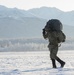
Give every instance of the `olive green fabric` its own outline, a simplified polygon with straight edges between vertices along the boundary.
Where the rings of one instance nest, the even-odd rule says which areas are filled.
[[[50,43],[54,45],[57,45],[58,43],[57,36],[58,38],[57,33],[58,32],[54,31],[53,32],[51,31],[49,32],[47,32],[44,34],[43,35],[44,38],[49,40]]]
[[[51,32],[53,31],[46,31],[44,35],[43,33],[43,36],[44,38],[49,40],[50,43],[56,44],[61,42],[65,42],[66,37],[65,34],[61,31],[57,31],[59,32],[55,31]]]
[[[50,53],[50,58],[53,59],[57,59],[57,55],[58,49],[58,45],[48,45],[48,46]]]
[[[49,45],[48,46],[50,53],[50,58],[55,59],[57,58],[58,46],[57,34],[56,31],[50,32],[52,31],[48,32],[44,35],[44,38],[47,38],[49,41]]]
[[[56,31],[51,32],[53,31],[46,31],[44,35],[43,33],[43,36],[44,38],[49,40],[49,45],[48,46],[50,53],[50,58],[53,59],[57,59],[57,55],[58,49],[59,46],[58,46],[61,41],[62,43],[65,39],[65,35],[64,38],[62,34],[65,34],[61,31],[58,32]]]

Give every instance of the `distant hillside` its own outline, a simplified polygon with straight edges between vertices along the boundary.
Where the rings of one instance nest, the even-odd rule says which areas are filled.
[[[62,17],[62,16],[57,16],[59,12],[59,15],[65,13],[67,12],[65,12],[61,11],[55,8],[42,8],[27,10],[29,11],[22,10],[15,8],[11,9],[13,8],[9,8],[2,6],[0,6],[0,38],[9,38],[24,37],[42,37],[42,30],[46,24],[46,21],[47,23],[48,19],[53,18],[57,18],[55,17],[59,18]],[[72,16],[73,12],[71,13],[70,11],[71,15],[69,14],[68,16],[65,14],[64,15],[61,21],[65,20],[63,21],[66,22],[62,24],[64,24],[64,32],[65,32],[67,36],[72,37],[74,37],[74,33],[73,35],[74,30],[74,26],[70,26],[69,23],[73,21],[74,23],[73,19],[74,21],[74,16],[73,14]],[[65,19],[66,18],[70,17],[69,16],[70,15],[72,20]],[[49,15],[46,13],[52,13]],[[48,18],[46,18],[46,14],[47,15]],[[66,16],[68,17],[64,17],[64,16]],[[43,15],[42,13],[43,11]],[[47,10],[44,10],[45,9]]]
[[[56,8],[52,7],[43,7],[39,8],[36,8],[28,10],[28,11],[37,16],[41,18],[49,20],[49,19],[56,18],[60,20],[61,20],[62,23],[68,25],[73,25],[74,27],[74,11],[66,12],[64,12]]]
[[[38,18],[22,18],[22,20],[19,20],[11,18],[5,17],[7,18],[0,18],[0,37],[5,37],[3,38],[7,37],[11,38],[14,37],[12,38],[17,37],[40,37],[41,36],[42,28],[43,28],[45,24],[44,25],[45,22],[46,21]]]
[[[74,26],[64,25],[63,26],[63,30],[67,37],[67,38],[72,37],[73,39],[74,35]]]

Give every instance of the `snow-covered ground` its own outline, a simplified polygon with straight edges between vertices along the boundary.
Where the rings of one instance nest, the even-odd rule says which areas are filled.
[[[74,75],[74,38],[71,38],[67,39],[65,43],[62,43],[61,47],[59,47],[59,49],[58,56],[66,62],[66,66],[65,64],[64,68],[60,68],[60,64],[57,62],[56,62],[58,67],[57,69],[53,69],[52,66],[51,61],[49,56],[49,52],[47,47],[48,43],[49,42],[41,38],[22,38],[16,39],[18,38],[14,39],[16,38],[12,39],[0,39],[0,75]]]
[[[72,50],[62,50],[64,51],[59,50],[58,55],[58,56],[66,62],[66,66],[65,64],[64,68],[60,68],[59,69],[60,65],[57,61],[57,64],[58,68],[57,69],[53,69],[51,63],[51,61],[49,57],[49,51],[42,51],[28,52],[1,52],[0,55],[0,75],[74,75],[74,51]]]

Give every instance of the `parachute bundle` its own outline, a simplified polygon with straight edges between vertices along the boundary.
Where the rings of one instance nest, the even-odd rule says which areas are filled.
[[[61,22],[59,21],[61,20],[56,19],[53,19],[49,20],[46,24],[46,25],[43,30],[43,36],[46,40],[47,37],[49,39],[48,35],[51,34],[53,33],[51,32],[55,32],[56,36],[55,39],[57,36],[57,39],[58,43],[63,42],[65,42],[66,37],[62,30],[63,28],[63,26]],[[55,36],[54,34],[53,36]],[[50,37],[51,37],[51,36],[50,35]],[[52,38],[53,38],[53,37],[52,36]]]
[[[61,22],[59,20],[55,19],[52,19],[48,21],[45,27],[45,30],[48,30],[51,31],[49,30],[54,31],[62,31],[63,26]]]

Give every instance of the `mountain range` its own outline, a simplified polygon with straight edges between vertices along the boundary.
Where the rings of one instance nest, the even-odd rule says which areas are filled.
[[[74,37],[74,33],[73,35],[74,29],[74,24],[73,26],[74,22],[74,11],[65,12],[60,10],[56,8],[44,7],[39,8],[35,8],[28,10],[23,10],[15,8],[8,8],[4,6],[1,6],[0,4],[0,38],[10,38],[25,37],[42,37],[42,30],[46,24],[46,22],[50,19],[55,18],[60,20],[63,24],[64,31],[67,36],[69,37],[71,37],[69,36]]]

